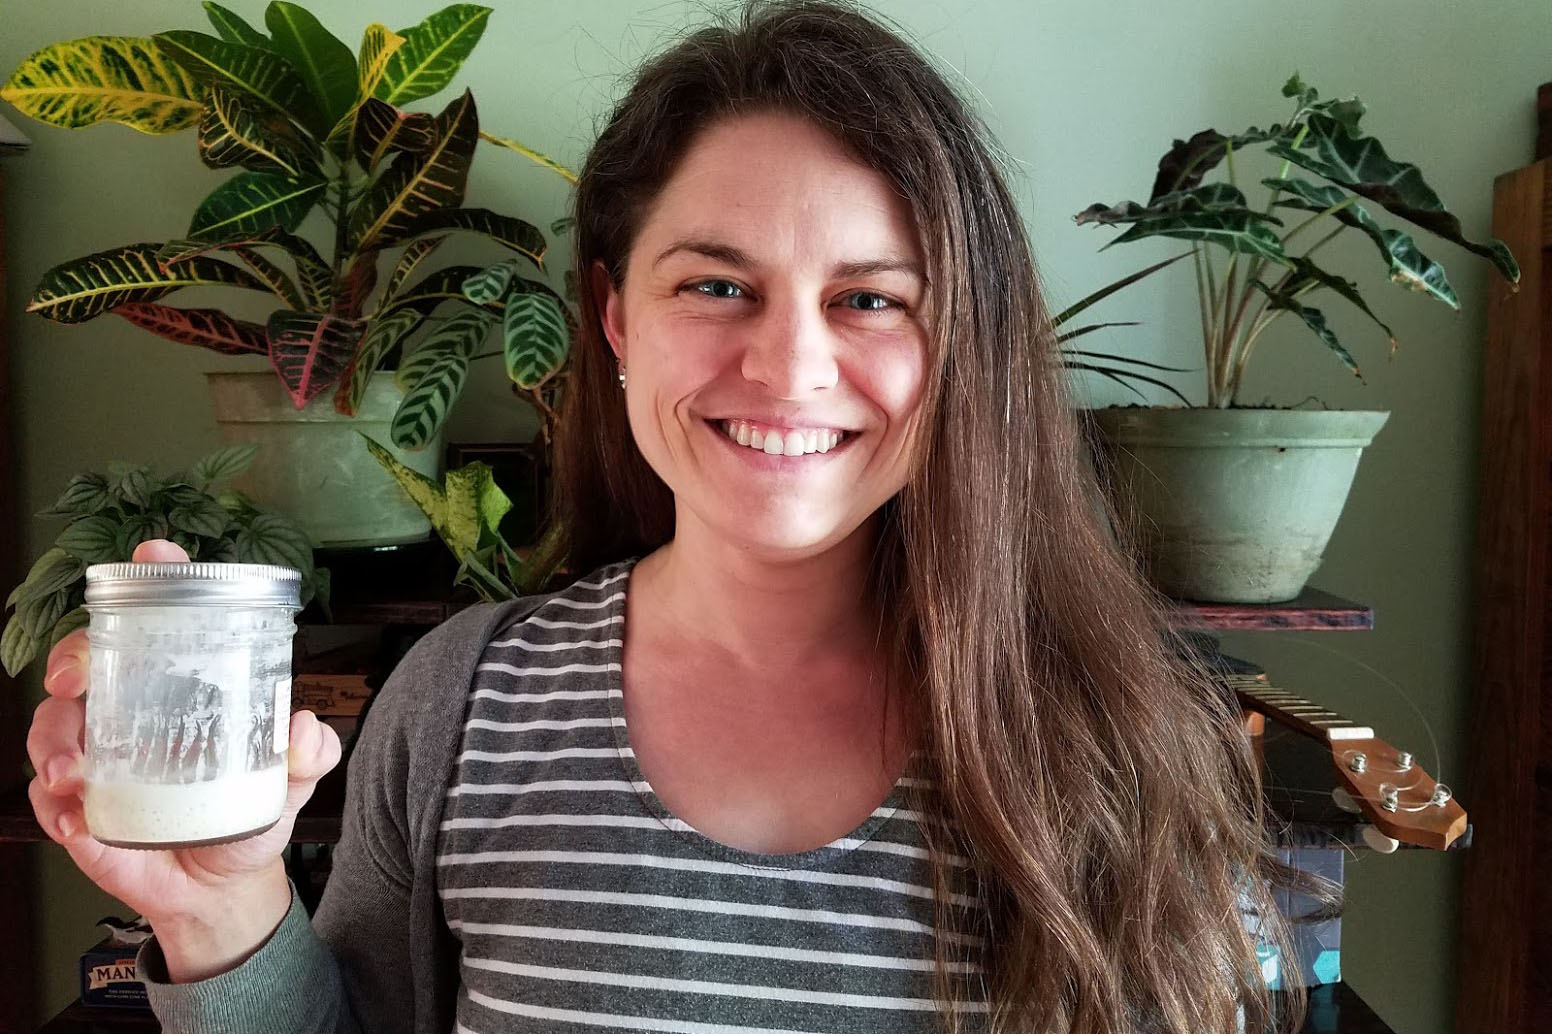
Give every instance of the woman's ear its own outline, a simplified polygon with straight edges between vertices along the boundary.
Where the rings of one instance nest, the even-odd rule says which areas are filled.
[[[618,361],[624,364],[624,332],[621,293],[615,286],[601,261],[595,261],[590,271],[592,294],[598,306],[603,332]]]

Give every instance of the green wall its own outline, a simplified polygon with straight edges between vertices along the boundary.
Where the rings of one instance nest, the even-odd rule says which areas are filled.
[[[881,6],[953,69],[1002,139],[1051,300],[1059,306],[1168,250],[1143,247],[1096,253],[1107,234],[1073,226],[1070,215],[1090,203],[1145,195],[1158,156],[1173,138],[1210,126],[1230,131],[1283,118],[1282,80],[1295,69],[1327,95],[1359,94],[1372,110],[1365,124],[1397,157],[1418,161],[1473,236],[1487,233],[1493,176],[1528,162],[1534,138],[1533,89],[1552,75],[1552,21],[1545,0],[1507,0],[1481,5],[1432,0],[1199,1],[1188,5],[1111,0],[894,0]],[[1465,306],[1461,315],[1389,286],[1368,244],[1332,245],[1329,259],[1359,282],[1403,343],[1392,363],[1378,334],[1340,309],[1331,316],[1366,370],[1360,386],[1313,340],[1282,326],[1259,348],[1248,397],[1292,405],[1313,394],[1335,407],[1391,409],[1394,415],[1363,462],[1353,497],[1315,584],[1374,605],[1378,628],[1367,634],[1233,636],[1228,645],[1267,664],[1277,680],[1358,717],[1413,751],[1440,780],[1458,782],[1463,765],[1481,348],[1488,271],[1448,244],[1423,242],[1450,269]],[[35,146],[9,163],[5,214],[11,279],[7,308],[19,432],[21,512],[29,515],[51,501],[72,472],[117,458],[184,464],[217,441],[200,373],[232,364],[140,334],[116,319],[65,328],[20,314],[29,288],[50,264],[111,245],[178,235],[198,198],[223,178],[195,161],[192,135],[153,139],[114,125],[68,134],[16,118]],[[460,77],[478,96],[482,125],[576,163],[630,64],[704,10],[701,4],[583,0],[562,4],[500,0],[484,41]],[[1403,1034],[1450,1031],[1459,868],[1457,859],[1413,852],[1351,858],[1345,969],[1352,984]],[[195,0],[82,0],[62,5],[4,0],[0,63],[7,72],[38,46],[92,33],[133,35],[203,25]],[[38,954],[42,995],[50,1013],[74,996],[74,959],[113,904],[75,875],[62,851],[39,846],[36,894],[45,917]],[[1111,303],[1104,315],[1148,324],[1088,341],[1181,366],[1198,363],[1199,333],[1188,273],[1150,281]],[[560,184],[510,155],[486,152],[475,165],[470,199],[547,224],[565,201]],[[455,417],[451,437],[466,440],[521,435],[528,421],[505,401],[498,370],[491,366]],[[410,25],[432,8],[399,0],[368,4],[320,0],[313,9],[352,44],[368,21]],[[36,557],[56,528],[35,520],[24,528],[23,553]],[[261,23],[260,0],[230,0],[232,8]],[[1123,400],[1118,388],[1092,384],[1094,403]]]

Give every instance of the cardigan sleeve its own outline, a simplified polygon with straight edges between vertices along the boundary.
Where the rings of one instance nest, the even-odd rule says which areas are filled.
[[[413,974],[450,971],[457,959],[414,958],[414,952],[447,954],[448,939],[417,932],[416,853],[421,835],[414,829],[430,773],[451,760],[423,757],[428,709],[440,710],[443,724],[449,703],[460,706],[491,615],[473,607],[418,640],[396,667],[370,705],[349,760],[340,839],[322,899],[311,923],[294,892],[290,911],[265,944],[236,968],[198,982],[168,983],[164,960],[153,936],[142,948],[138,963],[153,1010],[167,1032],[189,1034],[409,1034],[434,1009],[433,988]]]

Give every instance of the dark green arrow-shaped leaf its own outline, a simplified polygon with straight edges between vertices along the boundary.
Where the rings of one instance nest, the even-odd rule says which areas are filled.
[[[1355,283],[1320,268],[1307,258],[1300,256],[1291,258],[1294,270],[1281,286],[1284,292],[1295,296],[1306,290],[1323,287],[1334,291],[1350,302],[1364,313],[1386,333],[1391,353],[1395,350],[1397,344],[1393,330],[1374,313],[1359,293]]]
[[[1156,199],[1163,195],[1190,190],[1198,186],[1206,175],[1222,161],[1230,147],[1237,151],[1244,147],[1278,138],[1286,131],[1281,125],[1274,125],[1265,130],[1254,127],[1241,134],[1226,136],[1213,129],[1203,130],[1187,140],[1176,139],[1170,150],[1161,157],[1153,186],[1150,192],[1150,199]]]
[[[1359,229],[1373,241],[1388,264],[1392,281],[1413,290],[1424,292],[1458,309],[1459,301],[1443,267],[1420,251],[1411,237],[1403,232],[1381,226],[1365,208],[1355,202],[1333,211],[1333,217],[1345,224]],[[1348,200],[1349,195],[1337,187],[1318,184],[1295,178],[1269,178],[1261,182],[1289,196],[1279,198],[1276,205],[1315,212],[1327,211]]]
[[[162,243],[137,243],[97,253],[57,265],[44,274],[27,308],[62,324],[83,322],[127,303],[157,301],[179,288],[193,286],[226,286],[265,290],[264,285],[242,268],[203,255],[164,269],[156,259]]]
[[[1441,200],[1423,178],[1418,166],[1390,159],[1380,142],[1373,137],[1351,136],[1339,120],[1317,113],[1308,117],[1308,133],[1298,149],[1283,140],[1270,146],[1269,152],[1328,179],[1357,194],[1375,201],[1392,213],[1491,261],[1504,277],[1514,283],[1519,280],[1519,266],[1505,244],[1495,239],[1483,244],[1465,239],[1459,220],[1446,210]]]
[[[295,230],[311,209],[324,195],[328,181],[314,177],[297,179],[280,173],[250,171],[238,174],[221,185],[203,201],[192,218],[188,233],[190,237],[214,241],[220,241],[261,232],[277,226],[289,231]]]
[[[1095,223],[1107,225],[1130,223],[1130,228],[1105,246],[1158,236],[1211,242],[1234,252],[1259,256],[1281,265],[1288,265],[1280,239],[1271,227],[1280,224],[1280,220],[1248,208],[1242,193],[1228,184],[1214,183],[1164,195],[1157,202],[1144,206],[1129,201],[1117,206],[1093,205],[1073,217],[1078,224]]]
[[[1268,309],[1294,312],[1349,369],[1362,380],[1360,368],[1352,356],[1331,331],[1321,311],[1301,304],[1285,291],[1278,291],[1257,278],[1252,284],[1268,297]]]

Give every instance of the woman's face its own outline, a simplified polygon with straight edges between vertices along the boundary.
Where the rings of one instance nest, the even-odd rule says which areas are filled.
[[[616,292],[599,267],[595,272],[596,296],[604,299],[604,331],[627,373],[625,400],[633,433],[643,456],[674,493],[681,536],[687,521],[749,553],[777,560],[818,554],[854,534],[877,508],[901,489],[908,476],[927,359],[924,266],[909,207],[882,175],[852,158],[833,137],[797,117],[773,114],[728,119],[699,134],[649,211],[628,255],[623,287]]]

